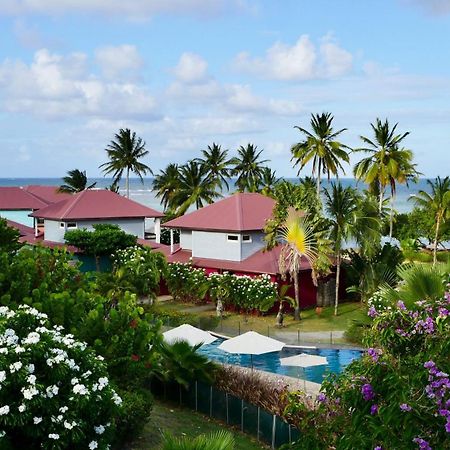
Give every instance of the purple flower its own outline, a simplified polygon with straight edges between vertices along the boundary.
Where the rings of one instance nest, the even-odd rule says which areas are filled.
[[[419,445],[419,449],[424,450],[432,450],[432,449],[428,442],[421,438],[417,437],[413,439],[413,442],[417,443]]]
[[[445,426],[446,432],[449,433],[450,433],[450,421],[448,420]]]
[[[373,306],[371,306],[368,311],[367,315],[372,318],[376,318],[374,317],[378,316],[378,312],[376,310]]]
[[[380,446],[376,446],[376,448],[375,446],[373,450],[382,450],[384,449]]]
[[[363,395],[364,400],[369,401],[374,399],[375,395],[373,388],[371,384],[364,384],[361,389],[362,397]]]
[[[428,361],[424,364],[424,368],[430,369],[431,368],[435,368],[435,363],[431,360],[429,361]]]
[[[445,317],[449,315],[449,313],[448,309],[441,307],[440,307],[438,311],[439,311],[439,317]]]
[[[406,412],[408,412],[412,410],[411,406],[406,403],[404,403],[400,405],[400,407],[401,411]]]
[[[381,353],[381,351],[373,348],[369,348],[367,351],[368,355],[372,358],[373,362],[378,362],[379,356]]]
[[[376,415],[378,412],[378,406],[377,404],[373,404],[370,409],[371,416],[372,415]]]
[[[440,413],[438,414],[444,417],[450,417],[450,411],[446,409],[440,409],[438,412]]]
[[[406,310],[406,307],[403,301],[398,301],[397,304],[397,308],[402,310]]]
[[[322,403],[326,402],[327,398],[325,394],[323,393],[319,393],[317,397],[317,400]]]

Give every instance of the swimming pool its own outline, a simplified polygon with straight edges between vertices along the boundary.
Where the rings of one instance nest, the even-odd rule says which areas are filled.
[[[253,368],[266,371],[282,375],[299,378],[318,383],[322,383],[323,379],[330,373],[341,373],[350,362],[361,357],[362,352],[358,350],[342,349],[296,348],[288,347],[280,351],[257,356],[253,356]],[[251,360],[250,355],[245,355],[231,354],[223,351],[216,348],[225,340],[220,338],[210,344],[200,347],[199,352],[211,359],[219,362],[247,367],[251,367]],[[304,368],[287,366],[280,366],[280,358],[296,355],[300,353],[304,353],[326,357],[328,361],[328,365]]]

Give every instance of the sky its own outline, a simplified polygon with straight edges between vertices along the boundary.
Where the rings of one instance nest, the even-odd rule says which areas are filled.
[[[102,176],[100,165],[106,161],[105,148],[120,128],[129,128],[144,140],[149,154],[145,161],[156,173],[172,162],[184,163],[215,142],[234,155],[239,146],[251,143],[264,150],[262,155],[279,176],[295,176],[297,172],[290,162],[290,147],[303,138],[295,125],[308,129],[311,113],[331,112],[335,129],[348,128],[340,137],[341,142],[355,149],[362,145],[359,135],[371,137],[371,125],[378,117],[398,126],[398,132],[411,131],[403,144],[414,152],[417,169],[428,177],[449,175],[450,161],[450,0],[77,0],[0,0],[0,178],[21,177],[61,177],[74,168],[87,171],[89,177]],[[363,156],[355,152],[351,157],[352,165]],[[351,166],[345,166],[347,176],[351,176]],[[311,174],[308,166],[301,175]]]

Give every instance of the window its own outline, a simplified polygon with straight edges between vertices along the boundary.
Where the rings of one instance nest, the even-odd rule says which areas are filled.
[[[78,228],[77,227],[77,223],[73,222],[68,222],[67,224],[67,228],[70,229]]]
[[[239,235],[227,235],[227,240],[231,242],[238,242],[239,240]]]
[[[37,224],[40,225],[44,225],[44,219],[42,218],[37,218]]]
[[[250,235],[242,235],[242,241],[247,243],[251,243],[252,241],[252,239]]]
[[[60,228],[65,228],[65,223],[64,222],[60,222]]]

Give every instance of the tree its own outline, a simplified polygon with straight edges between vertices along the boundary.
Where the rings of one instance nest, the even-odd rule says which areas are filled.
[[[164,170],[160,170],[160,173],[156,175],[153,181],[153,190],[156,191],[156,197],[161,199],[165,210],[168,208],[173,209],[176,205],[173,204],[173,198],[175,197],[180,186],[180,170],[179,166],[175,163],[171,163]]]
[[[412,163],[412,152],[403,148],[399,150],[399,145],[410,133],[395,134],[398,123],[391,127],[387,119],[383,123],[378,117],[375,124],[370,124],[374,133],[374,140],[360,135],[361,140],[370,147],[355,149],[355,151],[369,153],[370,155],[357,163],[354,168],[354,175],[358,180],[362,180],[369,185],[369,191],[379,194],[379,208],[380,214],[382,209],[385,189],[389,184],[391,187],[391,193],[395,193],[395,183],[398,182],[402,183],[414,178],[418,175]]]
[[[259,159],[263,150],[257,151],[257,146],[249,143],[246,147],[242,146],[238,149],[238,157],[233,158],[232,162],[235,166],[232,171],[232,175],[237,176],[236,184],[239,192],[256,192],[261,182],[264,169],[263,164],[269,161]]]
[[[19,240],[20,235],[19,231],[14,228],[8,226],[6,219],[0,217],[0,251],[3,251],[7,253],[13,253],[21,247]]]
[[[300,320],[299,274],[301,267],[302,258],[306,258],[312,269],[318,257],[317,240],[312,226],[305,218],[304,213],[297,211],[291,208],[286,219],[279,232],[279,236],[283,243],[279,258],[279,265],[280,273],[285,277],[287,273],[294,282],[295,301],[294,312],[294,320]]]
[[[190,206],[195,204],[197,209],[203,207],[205,203],[210,204],[217,198],[223,197],[220,193],[216,191],[217,185],[214,181],[207,177],[205,167],[192,160],[180,167],[179,185],[172,199],[173,205],[177,205],[176,215],[182,215],[188,210]]]
[[[209,180],[215,182],[219,188],[226,186],[227,190],[229,189],[228,180],[230,178],[231,170],[231,166],[233,159],[227,159],[228,150],[222,150],[220,145],[213,143],[212,146],[208,146],[207,150],[202,150],[203,158],[197,158],[196,162],[200,163],[204,168],[206,176]]]
[[[305,140],[293,145],[291,149],[292,156],[291,160],[295,161],[294,166],[299,165],[299,169],[298,174],[312,159],[312,175],[316,176],[317,190],[317,195],[320,195],[320,181],[321,173],[326,174],[329,180],[331,174],[338,176],[338,170],[344,171],[341,161],[349,163],[348,151],[350,148],[336,140],[339,135],[347,129],[345,128],[335,132],[332,126],[333,116],[329,113],[325,112],[321,114],[312,114],[310,122],[312,132],[298,126],[294,127],[306,136]]]
[[[369,236],[373,236],[374,232],[379,238],[379,220],[375,218],[365,216],[361,207],[361,198],[356,189],[349,187],[343,188],[340,182],[336,184],[332,183],[331,192],[325,189],[325,209],[330,223],[329,236],[334,245],[334,250],[336,257],[336,278],[335,301],[335,316],[338,312],[340,273],[343,247],[346,242],[353,238],[358,240],[365,239]]]
[[[118,183],[121,179],[124,171],[126,171],[126,194],[129,199],[129,176],[130,172],[136,174],[143,183],[143,176],[148,172],[152,175],[152,170],[146,165],[139,161],[150,152],[145,149],[145,143],[141,138],[136,136],[136,133],[128,129],[120,129],[106,149],[109,160],[110,161],[99,166],[103,170],[105,174],[113,174],[114,181]]]
[[[257,190],[263,195],[273,197],[275,188],[277,184],[281,181],[276,176],[276,171],[274,171],[268,167],[264,167],[262,172],[262,176],[260,181],[260,185]]]
[[[427,184],[430,186],[431,194],[421,189],[416,195],[412,195],[411,198],[415,203],[416,205],[433,211],[435,219],[435,229],[433,247],[433,266],[436,264],[438,239],[441,225],[450,219],[450,179],[448,176],[442,179],[438,176],[434,181],[427,180]]]
[[[86,171],[81,171],[77,169],[68,171],[67,176],[62,179],[65,184],[61,185],[58,190],[59,192],[66,193],[71,193],[71,194],[80,192],[87,189],[91,189],[96,186],[96,181],[88,186],[88,180],[86,175]]]

